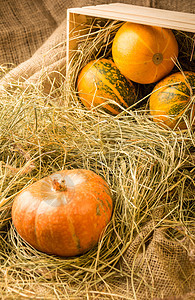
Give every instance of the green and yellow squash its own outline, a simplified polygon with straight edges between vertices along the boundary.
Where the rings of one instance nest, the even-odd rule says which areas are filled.
[[[92,109],[96,107],[103,108],[107,112],[116,115],[121,112],[123,108],[127,109],[129,107],[135,102],[136,97],[136,93],[134,85],[127,79],[123,76],[112,60],[106,59],[102,59],[90,61],[80,72],[77,81],[77,88],[79,97],[81,101],[87,109]]]
[[[160,123],[164,127],[169,126],[167,127],[174,128],[186,129],[186,123],[183,117],[184,115],[188,117],[188,120],[192,126],[195,125],[195,110],[194,106],[195,84],[195,72],[186,71],[182,73],[178,72],[168,76],[162,80],[155,86],[151,95],[149,99],[150,111],[154,121]]]

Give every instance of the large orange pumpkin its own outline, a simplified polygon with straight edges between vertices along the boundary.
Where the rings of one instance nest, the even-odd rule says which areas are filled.
[[[154,121],[157,122],[163,126],[168,126],[171,128],[177,127],[181,129],[185,129],[186,125],[185,120],[181,118],[185,111],[186,112],[192,125],[195,124],[195,120],[194,119],[195,115],[195,111],[194,104],[192,100],[193,93],[195,85],[195,73],[186,71],[183,76],[182,72],[178,72],[168,76],[162,80],[155,86],[151,95],[149,99],[150,111]]]
[[[75,169],[73,170],[66,170],[57,172],[34,183],[18,194],[14,200],[12,210],[12,218],[16,229],[21,237],[31,245],[40,251],[61,256],[73,256],[84,253],[96,245],[103,230],[110,220],[112,211],[112,202],[110,190],[105,180],[98,175],[91,171],[83,169]]]
[[[133,84],[123,76],[114,63],[114,62],[108,59],[92,60],[80,71],[77,82],[78,94],[82,103],[89,109],[99,106],[106,111],[111,114],[115,115],[122,111],[122,107],[127,108],[135,102],[136,96],[135,88]]]
[[[174,66],[173,60],[178,56],[178,45],[174,35],[171,30],[158,27],[144,25],[126,22],[122,25],[117,32],[113,40],[112,51],[113,59],[116,65],[124,76],[135,82],[143,84],[148,84],[153,83],[168,75]]]

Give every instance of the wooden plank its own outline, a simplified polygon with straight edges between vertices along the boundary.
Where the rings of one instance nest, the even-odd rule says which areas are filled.
[[[80,36],[79,35],[79,31],[82,32],[82,35],[86,33],[88,33],[88,29],[86,27],[87,19],[85,15],[80,14],[76,14],[69,12],[67,12],[67,47],[66,45],[67,53],[67,62],[66,67],[67,65],[67,71],[68,71],[70,60],[70,52],[75,50],[77,47]]]
[[[114,11],[119,11],[123,13],[129,13],[129,9],[131,14],[141,15],[146,14],[149,16],[157,18],[162,18],[168,20],[173,20],[186,23],[192,23],[195,27],[195,14],[192,14],[183,12],[173,11],[162,9],[147,7],[132,5],[130,5],[122,3],[111,3],[108,5],[99,5],[99,9],[101,6],[101,9],[105,10]],[[92,9],[94,8],[93,6]]]
[[[126,21],[149,25],[157,26],[190,32],[195,32],[195,15],[187,13],[172,11],[163,10],[159,9],[140,6],[131,5],[120,3],[112,3],[107,5],[87,6],[86,7],[69,9],[69,11],[73,13],[82,14],[90,16],[99,17],[116,20]]]

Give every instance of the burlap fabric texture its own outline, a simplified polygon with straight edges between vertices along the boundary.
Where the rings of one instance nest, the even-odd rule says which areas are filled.
[[[57,80],[58,71],[63,71],[66,60],[65,50],[66,30],[66,9],[67,5],[66,1],[17,1],[9,0],[11,1],[2,0],[0,9],[1,23],[0,46],[0,65],[10,65],[11,63],[12,70],[2,78],[0,82],[1,90],[5,89],[12,83],[20,81],[26,85],[35,83],[43,77],[43,84],[45,91],[49,91],[52,80],[55,76]]]
[[[48,93],[51,89],[52,84],[61,80],[65,76],[66,56],[66,9],[69,7],[76,7],[80,6],[114,2],[121,2],[119,1],[91,1],[35,0],[23,0],[19,1],[13,0],[1,0],[0,9],[0,65],[5,66],[11,66],[12,70],[7,73],[0,81],[0,87],[1,93],[16,82],[22,84],[25,89],[29,85],[35,85],[41,81],[43,90]],[[169,297],[165,299],[195,299],[194,292],[194,271],[193,256],[194,246],[190,246],[191,242],[187,240],[184,244],[170,240],[166,234],[166,230],[156,227],[154,223],[150,221],[130,244],[124,255],[121,259],[120,266],[122,276],[114,281],[114,288],[112,289],[124,294],[124,299],[131,297],[138,300]],[[145,0],[129,1],[122,1],[123,2],[166,9],[182,10],[189,12],[195,12],[195,4],[194,0],[188,1],[153,1]],[[182,297],[183,293],[187,295]],[[173,298],[177,296],[182,298]]]
[[[134,294],[137,299],[164,299],[164,297],[176,297],[174,298],[184,295],[182,299],[194,299],[193,286],[195,286],[195,282],[193,261],[194,255],[193,251],[194,247],[191,242],[187,237],[183,237],[183,240],[177,241],[171,239],[167,228],[156,227],[155,223],[152,221],[147,224],[135,238],[128,248],[120,262],[120,267],[124,277],[115,282],[115,287],[118,286],[117,291],[123,291],[124,295],[124,299],[131,295],[133,299]]]

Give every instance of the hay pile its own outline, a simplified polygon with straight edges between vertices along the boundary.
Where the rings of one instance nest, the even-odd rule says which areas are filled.
[[[2,299],[145,299],[140,291],[140,270],[137,266],[138,253],[146,253],[157,229],[162,229],[168,240],[179,245],[185,255],[187,269],[179,268],[179,272],[187,271],[182,278],[178,278],[170,292],[180,295],[191,291],[193,286],[194,242],[194,223],[195,145],[194,133],[191,128],[178,132],[161,128],[152,122],[147,110],[147,92],[142,90],[139,107],[132,107],[115,117],[101,111],[101,107],[93,111],[86,110],[78,100],[75,88],[76,77],[80,68],[89,60],[105,54],[109,55],[109,48],[114,30],[120,25],[116,22],[102,26],[98,21],[95,26],[101,27],[95,40],[92,32],[81,44],[81,48],[72,59],[72,65],[65,81],[54,86],[49,94],[43,94],[41,87],[41,79],[36,86],[24,90],[17,84],[0,98],[1,115],[0,130],[0,186],[1,190],[0,203],[0,294]],[[94,171],[104,177],[112,190],[114,207],[112,219],[97,246],[84,255],[67,259],[48,255],[37,251],[24,242],[17,234],[12,224],[10,212],[13,199],[19,191],[33,182],[63,168],[86,168]],[[155,291],[155,286],[149,286],[148,298],[165,296],[165,292]],[[128,268],[124,268],[130,254],[128,249],[135,253]],[[149,284],[142,273],[142,283]],[[172,263],[178,263],[171,252]],[[193,62],[188,59],[190,68],[193,68]],[[188,40],[192,41],[191,35]]]

